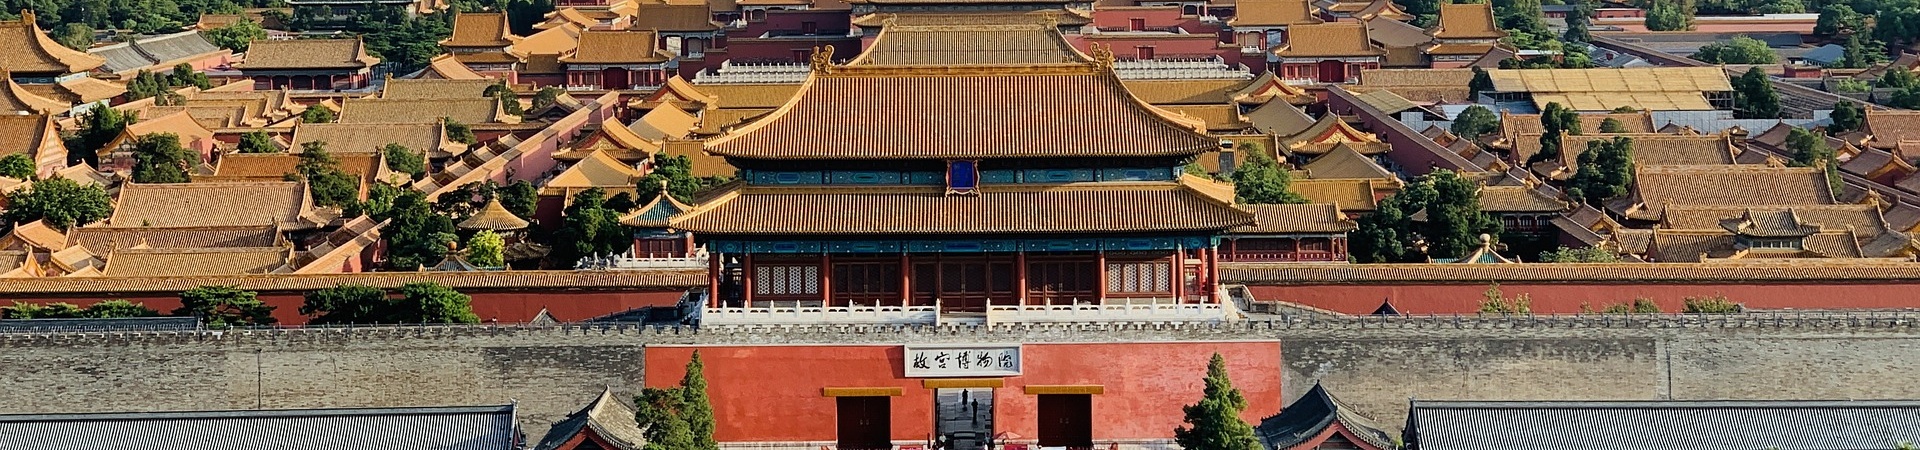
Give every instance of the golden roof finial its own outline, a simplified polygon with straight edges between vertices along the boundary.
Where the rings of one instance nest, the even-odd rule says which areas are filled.
[[[810,63],[813,70],[819,72],[831,72],[833,67],[832,60],[834,49],[832,45],[814,47],[813,52],[810,58]]]
[[[1095,64],[1103,69],[1112,69],[1115,63],[1116,58],[1112,51],[1110,46],[1095,43],[1091,47],[1091,56]]]

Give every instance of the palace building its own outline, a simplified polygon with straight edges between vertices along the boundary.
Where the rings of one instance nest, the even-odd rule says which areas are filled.
[[[1057,44],[1057,59],[929,65],[890,64],[889,45],[877,45],[847,65],[832,63],[832,48],[819,49],[800,92],[764,117],[706,143],[706,150],[740,169],[741,181],[686,206],[664,201],[636,211],[628,223],[656,225],[641,236],[673,236],[689,231],[708,251],[711,291],[719,293],[710,306],[747,307],[781,305],[938,307],[945,312],[984,312],[992,306],[1216,303],[1215,248],[1225,230],[1254,223],[1254,213],[1234,206],[1231,187],[1182,173],[1182,166],[1220,147],[1198,120],[1173,115],[1130,95],[1113,71],[1113,55],[1103,47],[1089,56]],[[1029,25],[995,24],[993,29],[1008,35],[1061,40],[1051,26],[1036,20]],[[1022,25],[1044,33],[1015,33]],[[1049,48],[1024,42],[1021,48]]]

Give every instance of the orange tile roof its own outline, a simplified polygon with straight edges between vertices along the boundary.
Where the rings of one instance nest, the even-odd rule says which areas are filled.
[[[670,32],[697,32],[718,30],[719,26],[711,21],[711,13],[704,4],[673,5],[669,4],[643,4],[637,6],[630,29],[646,29]]]
[[[456,13],[450,37],[440,42],[443,47],[503,47],[511,45],[520,39],[511,33],[506,13],[500,12],[471,12],[469,13]]]
[[[447,118],[469,125],[488,123],[519,123],[519,117],[504,113],[498,99],[485,97],[460,99],[347,99],[341,109],[339,123],[358,124],[377,123],[382,124],[411,123],[442,118]]]
[[[940,15],[951,20],[934,24],[901,24],[896,17],[881,30],[870,45],[849,64],[859,65],[880,64],[928,64],[943,65],[966,64],[1040,64],[1070,61],[1088,61],[1087,57],[1068,44],[1055,25],[1045,22],[1046,16],[1016,13],[997,14],[962,14]],[[925,18],[917,17],[912,22],[922,22]]]
[[[1372,42],[1364,24],[1354,22],[1305,25],[1289,27],[1287,43],[1274,49],[1274,54],[1284,58],[1347,57],[1384,56],[1386,51]]]
[[[102,255],[118,249],[131,249],[137,247],[162,249],[171,248],[260,247],[278,247],[286,242],[279,230],[272,225],[257,225],[202,227],[138,227],[94,226],[74,228],[67,238],[70,245],[81,245]]]
[[[1145,102],[1159,106],[1182,105],[1229,105],[1229,96],[1249,83],[1245,80],[1225,79],[1182,80],[1156,80],[1123,80],[1122,84],[1136,97]]]
[[[1376,191],[1382,188],[1378,181],[1367,179],[1295,179],[1289,188],[1314,203],[1327,203],[1336,204],[1344,211],[1364,212],[1377,210]]]
[[[272,273],[286,269],[291,257],[290,247],[199,248],[195,249],[130,249],[115,251],[107,256],[107,265],[103,275],[112,277],[133,276],[182,276]]]
[[[341,124],[337,123],[326,124],[318,123],[297,125],[294,129],[290,148],[299,149],[307,142],[316,141],[326,142],[329,151],[336,154],[374,152],[388,144],[399,144],[417,152],[445,151],[451,153],[457,153],[453,147],[464,145],[447,141],[438,121],[418,123]]]
[[[1920,140],[1920,111],[1890,110],[1868,110],[1865,116],[1863,128],[1872,138],[1873,146],[1881,148],[1895,148],[1900,141]]]
[[[1441,5],[1436,26],[1427,32],[1438,39],[1497,39],[1506,37],[1507,33],[1499,29],[1494,19],[1494,14],[1491,3],[1450,3]]]
[[[24,154],[32,157],[39,156],[39,150],[52,143],[47,142],[48,139],[59,140],[58,134],[54,128],[52,116],[43,114],[22,115],[18,114],[0,114],[0,156],[15,154]]]
[[[1257,224],[1231,229],[1230,234],[1341,233],[1353,231],[1357,228],[1356,222],[1350,220],[1339,210],[1338,205],[1327,203],[1318,204],[1268,204],[1242,205],[1242,208],[1249,210],[1255,214]]]
[[[420,76],[427,79],[440,79],[461,80],[480,79],[487,78],[468,67],[450,54],[434,57]]]
[[[1821,168],[1781,168],[1747,165],[1691,165],[1687,166],[1637,166],[1631,193],[1608,203],[1608,208],[1627,217],[1644,220],[1660,220],[1669,205],[1820,205],[1836,202]]]
[[[1314,14],[1314,8],[1309,0],[1238,0],[1235,17],[1229,20],[1229,25],[1239,27],[1280,26],[1290,26],[1322,23],[1323,21]]]
[[[10,77],[10,73],[0,69],[0,78],[6,78],[4,89],[0,89],[0,111],[39,114],[59,114],[72,108],[71,104],[43,96],[35,93],[16,82]]]
[[[1579,114],[1580,132],[1586,135],[1602,135],[1601,128],[1606,120],[1612,119],[1621,124],[1627,133],[1656,133],[1650,112],[1643,111],[1630,113]],[[1506,135],[1515,136],[1522,134],[1541,134],[1545,132],[1540,114],[1518,114],[1501,112],[1501,125]]]
[[[984,185],[977,196],[946,196],[943,187],[911,186],[860,187],[737,187],[670,221],[674,229],[725,234],[858,234],[995,233],[1034,233],[1217,230],[1254,224],[1252,213],[1229,206],[1230,199],[1222,199],[1182,182],[1123,182],[1050,185]]]
[[[483,98],[486,90],[503,82],[489,79],[455,80],[433,79],[389,79],[385,84],[380,96],[384,99],[452,99]]]
[[[65,74],[91,71],[105,64],[106,59],[65,47],[53,40],[35,23],[36,17],[31,11],[23,11],[19,21],[0,21],[0,47],[11,50],[0,54],[0,67],[10,72],[29,73],[52,73]]]
[[[924,68],[880,67],[840,67],[810,76],[801,94],[770,115],[707,144],[708,150],[718,155],[753,158],[789,159],[886,158],[912,159],[1093,156],[1161,156],[1192,155],[1218,148],[1216,140],[1151,108],[1130,95],[1111,72],[1087,63],[1021,67],[955,66]]]
[[[611,271],[551,271],[529,270],[458,272],[381,272],[300,275],[280,274],[123,277],[9,279],[0,285],[0,292],[17,297],[21,294],[67,293],[142,292],[174,293],[206,285],[232,285],[242,289],[258,291],[309,291],[349,284],[359,284],[392,289],[412,282],[436,282],[459,290],[564,288],[577,289],[604,288],[631,289],[637,287],[681,289],[705,285],[707,278],[703,269],[643,269]]]
[[[573,54],[561,58],[561,62],[572,64],[656,63],[665,61],[673,57],[659,48],[657,34],[651,31],[586,31],[580,34],[578,47]]]
[[[364,44],[359,38],[349,39],[321,39],[265,40],[255,41],[250,44],[245,60],[236,67],[242,70],[303,69],[357,69],[368,68],[379,63],[379,59],[367,54]]]
[[[296,182],[249,182],[245,183],[203,183],[149,184],[129,183],[122,185],[113,214],[107,221],[114,226],[184,227],[192,226],[238,226],[276,224],[289,229],[311,228],[314,224],[307,218],[313,207],[304,186]]]

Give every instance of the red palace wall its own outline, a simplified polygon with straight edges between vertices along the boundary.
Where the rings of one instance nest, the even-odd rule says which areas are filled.
[[[700,350],[717,421],[716,438],[722,442],[832,441],[836,439],[836,399],[823,396],[822,388],[900,387],[904,394],[891,400],[892,440],[923,443],[933,432],[933,390],[922,387],[921,378],[904,378],[904,348],[896,345],[802,346],[647,347],[644,379],[651,388],[676,386],[693,351]],[[1252,422],[1277,412],[1282,405],[1279,343],[1275,342],[1178,343],[1026,344],[1022,351],[1023,375],[1007,377],[994,394],[995,434],[1010,431],[1031,440],[1037,435],[1037,397],[1023,392],[1026,385],[1103,385],[1104,393],[1093,396],[1093,438],[1096,444],[1114,440],[1171,439],[1174,428],[1182,424],[1182,407],[1200,398],[1208,359],[1217,351],[1227,360],[1233,383],[1250,401],[1243,418]]]
[[[632,292],[523,292],[505,291],[501,292],[464,292],[472,298],[473,310],[482,322],[523,323],[533,319],[543,307],[557,320],[564,322],[577,321],[617,313],[648,306],[671,306],[676,304],[682,293],[678,291]],[[84,307],[105,299],[125,299],[167,314],[180,306],[179,296],[171,294],[146,294],[124,295],[100,294],[77,298],[54,296],[6,299],[28,303],[41,303],[66,302]],[[303,293],[269,293],[263,292],[258,297],[275,308],[273,315],[281,325],[304,325],[308,319],[297,312],[304,301]]]
[[[1684,297],[1723,296],[1752,310],[1835,309],[1875,309],[1910,308],[1920,304],[1912,293],[1920,291],[1920,282],[1863,281],[1856,283],[1802,283],[1769,281],[1748,284],[1566,283],[1500,283],[1500,289],[1507,298],[1526,293],[1530,298],[1532,312],[1538,314],[1580,313],[1583,303],[1596,310],[1611,304],[1629,302],[1638,297],[1651,298],[1664,312],[1681,312]],[[1389,301],[1403,314],[1476,314],[1490,284],[1383,283],[1379,284],[1328,284],[1248,287],[1257,300],[1292,302],[1348,314],[1370,314],[1384,301]]]

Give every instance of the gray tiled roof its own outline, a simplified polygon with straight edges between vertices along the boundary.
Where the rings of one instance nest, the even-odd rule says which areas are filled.
[[[1411,450],[1513,449],[1523,448],[1571,449],[1753,450],[1757,449],[1808,450],[1891,449],[1899,442],[1920,442],[1920,401],[1579,401],[1557,402],[1453,402],[1413,401],[1405,436]]]
[[[106,60],[106,64],[101,69],[115,73],[140,69],[159,64],[217,52],[221,49],[209,41],[196,30],[178,33],[140,38],[130,42],[100,47],[87,51]]]
[[[0,448],[11,450],[165,450],[184,449],[207,450],[347,449],[413,450],[511,450],[519,437],[514,424],[514,406],[503,406],[220,411],[187,411],[29,415],[0,415]]]

